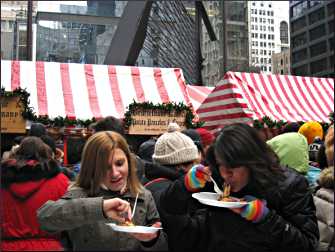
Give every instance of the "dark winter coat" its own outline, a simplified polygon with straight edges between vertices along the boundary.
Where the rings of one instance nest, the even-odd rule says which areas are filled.
[[[315,212],[315,207],[311,193],[308,189],[308,182],[303,176],[290,169],[284,168],[286,177],[285,181],[279,182],[277,186],[268,190],[265,198],[270,211],[263,221],[257,224],[250,222],[228,209],[224,208],[209,207],[205,209],[200,209],[192,214],[188,214],[186,203],[192,195],[186,189],[182,178],[175,181],[161,196],[161,216],[166,222],[166,230],[169,235],[169,242],[179,247],[180,250],[189,251],[277,251],[312,251],[317,247],[319,234]],[[251,195],[260,198],[259,194],[250,183],[238,193],[232,193],[232,196],[241,198],[246,195]]]
[[[55,166],[51,166],[49,171],[43,171],[38,165],[33,167],[29,165],[24,166],[17,170],[16,161],[12,159],[2,163],[1,172],[1,209],[2,215],[1,230],[2,234],[1,241],[1,251],[12,250],[16,251],[25,250],[40,250],[44,251],[49,250],[63,250],[62,246],[60,242],[60,236],[42,231],[36,217],[37,210],[48,200],[58,200],[66,191],[68,186],[69,180],[61,171],[59,167]]]

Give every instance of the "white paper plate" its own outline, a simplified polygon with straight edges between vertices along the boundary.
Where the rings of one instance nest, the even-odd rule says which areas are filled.
[[[114,231],[120,232],[133,233],[154,233],[163,228],[152,227],[144,226],[126,226],[118,225],[114,223],[108,223],[105,225],[109,225]]]
[[[193,198],[197,199],[200,203],[211,206],[229,208],[239,208],[249,203],[246,202],[230,202],[218,201],[217,199],[219,198],[219,194],[210,192],[200,192],[198,193],[193,193],[192,196]]]

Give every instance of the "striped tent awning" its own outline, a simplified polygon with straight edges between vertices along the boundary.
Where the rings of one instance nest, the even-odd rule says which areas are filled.
[[[275,120],[284,120],[289,122],[296,121],[306,121],[313,120],[323,122],[329,122],[328,114],[334,110],[334,79],[330,78],[305,77],[285,75],[279,75],[248,73],[231,72],[227,72],[222,80],[217,84],[215,88],[203,102],[197,111],[201,121],[205,121],[204,127],[210,130],[216,130],[225,125],[237,122],[250,122],[255,119],[260,119],[264,116],[268,116]]]
[[[178,68],[159,68],[85,64],[69,63],[42,62],[22,61],[11,61],[1,60],[1,86],[7,91],[12,91],[19,87],[24,88],[30,93],[30,104],[37,115],[48,115],[51,119],[59,116],[80,119],[103,118],[101,117],[112,116],[123,119],[127,106],[135,100],[137,102],[144,102],[148,101],[156,104],[166,102],[183,102],[184,104],[191,105],[191,101],[188,93],[188,89],[183,76],[182,70]]]
[[[192,103],[194,110],[197,110],[200,106],[202,103],[212,91],[214,88],[215,87],[203,86],[187,85],[187,88],[191,103]]]

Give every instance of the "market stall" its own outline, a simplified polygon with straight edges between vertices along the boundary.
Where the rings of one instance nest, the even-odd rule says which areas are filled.
[[[304,121],[308,121],[312,120],[322,122],[329,122],[329,114],[334,111],[334,79],[330,78],[305,77],[285,75],[259,74],[253,73],[227,72],[222,80],[217,84],[215,88],[202,103],[197,111],[200,120],[205,122],[204,127],[209,130],[216,130],[225,125],[237,122],[251,123],[255,120],[260,120],[265,117],[269,118],[274,121],[278,121],[282,120],[287,122]]]

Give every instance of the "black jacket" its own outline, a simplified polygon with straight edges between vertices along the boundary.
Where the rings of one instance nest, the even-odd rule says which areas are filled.
[[[228,209],[224,208],[209,207],[205,209],[201,209],[190,214],[185,204],[191,196],[184,186],[183,178],[177,180],[161,195],[160,202],[162,211],[160,213],[161,219],[164,219],[166,223],[166,231],[169,235],[169,243],[178,245],[180,250],[189,251],[282,251],[290,250],[295,251],[314,251],[318,243],[319,234],[312,195],[308,189],[308,182],[303,176],[288,168],[284,168],[286,177],[284,181],[279,182],[277,186],[269,189],[265,197],[268,207],[270,211],[263,221],[257,224],[250,222]],[[248,185],[236,194],[232,193],[232,196],[239,197],[250,195],[261,198],[252,185]]]

